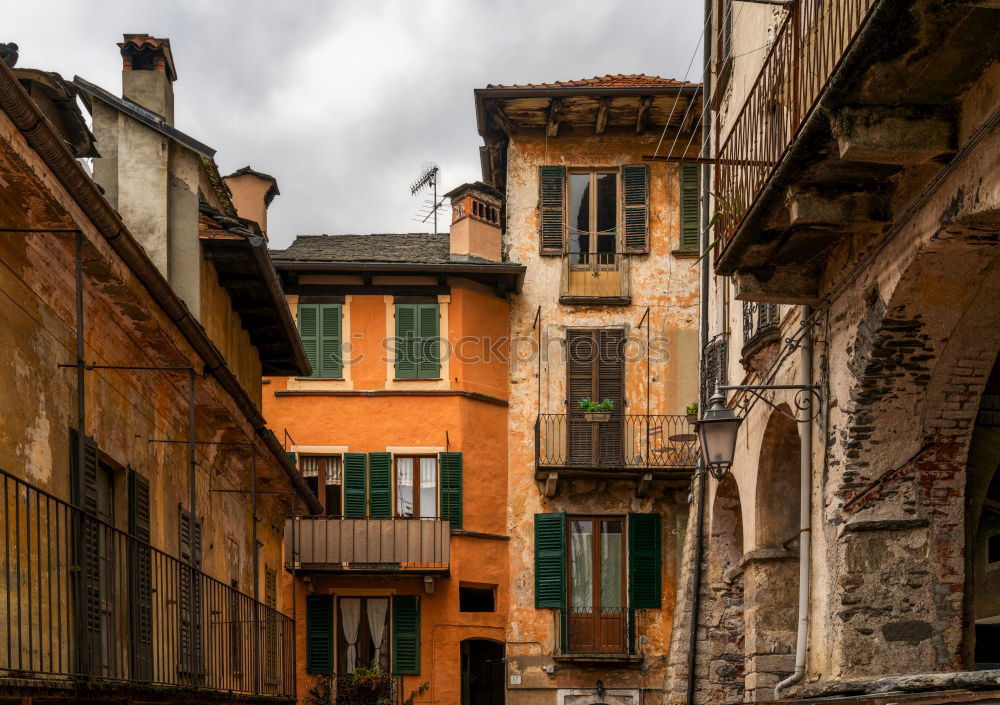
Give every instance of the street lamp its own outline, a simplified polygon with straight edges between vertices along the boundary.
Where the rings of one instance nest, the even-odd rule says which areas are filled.
[[[722,479],[729,470],[733,461],[737,436],[742,419],[725,405],[725,395],[717,389],[709,401],[710,406],[704,413],[697,426],[703,460],[710,473],[718,480]]]

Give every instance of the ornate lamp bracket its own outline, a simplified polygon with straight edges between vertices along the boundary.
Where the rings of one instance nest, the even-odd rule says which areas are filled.
[[[810,385],[730,385],[716,387],[721,392],[731,391],[746,392],[749,396],[738,402],[737,407],[743,416],[747,413],[754,398],[761,401],[771,408],[795,422],[807,422],[815,420],[821,414],[823,397],[822,385],[818,384]],[[774,403],[762,393],[776,390],[795,390],[793,402],[795,409],[795,414],[790,413]]]

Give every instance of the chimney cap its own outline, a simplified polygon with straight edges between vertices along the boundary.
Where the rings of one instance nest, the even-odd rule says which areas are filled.
[[[269,206],[273,200],[274,197],[280,194],[276,178],[268,174],[258,171],[247,165],[223,177],[224,179],[228,179],[248,175],[253,176],[264,181],[270,182],[271,184],[266,193],[264,198],[265,202],[265,206]]]
[[[177,79],[176,71],[168,38],[157,38],[145,33],[124,33],[123,42],[118,43],[124,62],[124,70],[133,70],[133,57],[137,55],[144,55],[148,54],[154,59],[153,66],[154,70],[163,70],[167,75],[168,80],[172,82]],[[162,58],[162,62],[156,62],[155,58]]]
[[[497,200],[499,204],[503,199],[503,194],[494,186],[481,181],[476,181],[463,184],[444,194],[445,198],[457,199],[464,195],[470,191],[475,191],[483,195]]]

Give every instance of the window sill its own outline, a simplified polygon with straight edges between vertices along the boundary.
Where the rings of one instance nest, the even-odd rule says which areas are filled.
[[[393,382],[431,382],[440,381],[444,378],[439,377],[435,378],[393,378]]]
[[[645,657],[641,654],[622,654],[600,653],[557,653],[553,655],[553,660],[560,662],[593,663],[614,663],[639,664],[643,663]]]
[[[627,306],[631,304],[631,296],[603,297],[569,296],[560,296],[559,303],[563,305],[583,305],[592,306],[596,305],[609,306]]]
[[[308,377],[295,377],[294,379],[297,381],[344,381],[345,377],[338,377],[334,378],[330,377],[315,377],[312,376]]]
[[[672,250],[671,253],[675,258],[691,259],[698,258],[700,255],[699,251],[695,250],[677,249],[679,250]]]

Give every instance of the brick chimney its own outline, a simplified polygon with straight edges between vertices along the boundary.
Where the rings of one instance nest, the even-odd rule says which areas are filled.
[[[473,259],[480,259],[498,262],[502,261],[501,244],[501,220],[502,194],[493,186],[480,182],[464,184],[446,194],[451,199],[452,211],[452,221],[450,229],[450,254],[452,260]]]
[[[172,84],[177,78],[171,51],[169,39],[152,37],[148,34],[124,34],[122,43],[118,43],[123,61],[122,86],[123,97],[163,117],[167,123],[172,125],[174,120],[174,104]]]
[[[257,222],[266,237],[267,231],[267,210],[274,197],[280,193],[276,179],[269,175],[256,171],[248,165],[222,178],[231,192],[233,203],[239,216]]]

